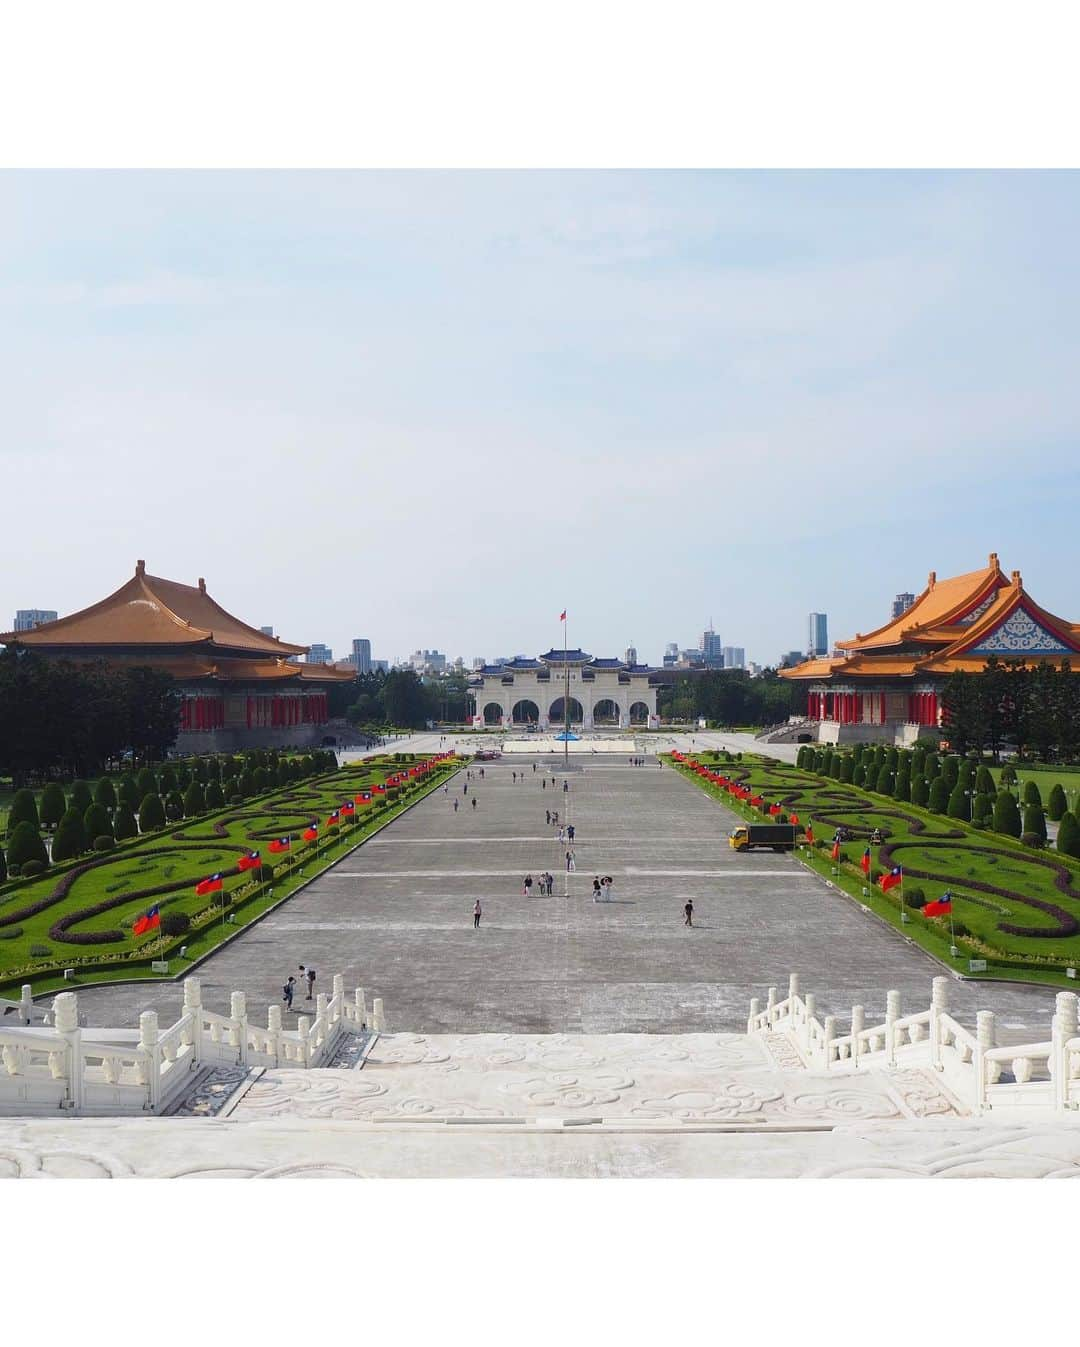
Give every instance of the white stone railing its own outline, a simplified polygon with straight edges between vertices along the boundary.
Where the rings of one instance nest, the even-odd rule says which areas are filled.
[[[48,1011],[43,1007],[36,1006],[33,1000],[32,987],[25,983],[21,988],[21,996],[18,1001],[0,997],[0,1026],[25,1025],[36,1023],[48,1023]]]
[[[948,977],[933,978],[931,1005],[927,1010],[902,1016],[898,991],[887,992],[885,1017],[882,1023],[866,1026],[863,1006],[852,1006],[849,1033],[838,1034],[836,1016],[817,1017],[814,995],[800,996],[798,974],[791,974],[787,998],[777,999],[777,987],[770,988],[764,1009],[757,998],[751,1001],[747,1030],[749,1034],[781,1034],[793,1045],[808,1069],[853,1072],[863,1068],[926,1067],[942,1073],[946,1084],[977,1115],[991,1109],[1015,1107],[1053,1108],[1059,1110],[1080,1108],[1080,1043],[1077,994],[1058,992],[1049,1041],[998,1047],[993,1012],[979,1011],[974,1034],[947,1013]]]
[[[233,992],[228,1016],[203,1008],[200,981],[193,977],[185,980],[183,1012],[177,1021],[162,1032],[156,1011],[142,1012],[138,1031],[101,1029],[84,1032],[80,1026],[76,993],[55,996],[50,1013],[34,1008],[46,1023],[0,1027],[0,1114],[39,1114],[57,1110],[72,1114],[124,1114],[165,1111],[189,1087],[199,1069],[221,1065],[317,1067],[329,1061],[343,1034],[386,1029],[382,998],[375,998],[370,1013],[361,987],[347,1000],[342,975],[334,976],[332,995],[318,994],[313,1017],[300,1016],[296,1028],[282,1028],[281,1006],[270,1006],[265,1029],[248,1021],[245,993]]]

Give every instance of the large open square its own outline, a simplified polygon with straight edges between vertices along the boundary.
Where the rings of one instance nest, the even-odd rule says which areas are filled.
[[[323,989],[334,972],[384,998],[390,1028],[425,1033],[691,1033],[744,1028],[749,1000],[797,970],[822,1012],[845,1016],[856,1002],[880,1014],[886,988],[899,989],[906,1008],[925,1005],[931,978],[941,970],[928,956],[813,876],[792,857],[766,852],[737,855],[726,841],[735,816],[653,757],[634,767],[625,755],[578,759],[564,775],[560,758],[507,758],[463,771],[287,903],[199,966],[206,1005],[225,1004],[232,989],[245,990],[253,1018],[280,999],[281,982],[301,963],[317,967]],[[1055,994],[1046,988],[956,982],[951,998],[959,1018],[973,1022],[975,1009],[995,1009],[1001,1034],[1016,1039],[1024,1027],[1046,1030]],[[180,1009],[181,985],[170,982],[80,990],[80,1004],[92,1024],[134,1024],[142,1009],[153,1008],[170,1024]],[[544,817],[550,809],[575,827],[575,873],[565,873],[566,847]],[[552,897],[522,894],[522,879],[549,870],[555,878]],[[613,876],[612,902],[592,902],[593,875]],[[693,929],[682,924],[686,899],[694,900]],[[478,898],[484,910],[479,931],[473,928],[472,908]]]

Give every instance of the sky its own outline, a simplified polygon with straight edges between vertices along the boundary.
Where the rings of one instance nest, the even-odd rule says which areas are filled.
[[[641,659],[658,663],[668,642],[692,647],[711,620],[722,639],[763,664],[805,644],[808,611],[827,612],[831,640],[881,625],[895,593],[983,565],[994,550],[1051,612],[1080,621],[1076,535],[1080,395],[1080,180],[1075,172],[114,172],[0,172],[0,500],[0,627],[26,606],[72,612],[119,588],[143,557],[151,573],[207,587],[229,611],[290,641],[328,643],[338,658],[366,636],[376,658],[405,657],[420,646],[466,657],[540,652],[563,641],[559,613],[567,608],[569,643],[606,657],[634,643]]]

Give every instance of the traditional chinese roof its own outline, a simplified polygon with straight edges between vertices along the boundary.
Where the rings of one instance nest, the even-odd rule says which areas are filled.
[[[843,681],[850,678],[945,676],[956,671],[980,672],[989,658],[1038,661],[1071,659],[1080,673],[1080,624],[1069,623],[1038,606],[1025,590],[1019,570],[1008,579],[999,568],[997,554],[991,553],[987,568],[940,582],[931,571],[927,587],[910,609],[875,632],[837,643],[838,656],[814,659],[778,672],[782,678]]]
[[[561,650],[551,650],[539,656],[539,660],[545,665],[582,664],[589,664],[592,660],[592,656],[580,649],[570,649],[565,651]]]

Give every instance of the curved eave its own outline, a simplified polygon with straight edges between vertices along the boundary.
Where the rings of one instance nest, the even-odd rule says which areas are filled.
[[[988,597],[995,590],[1009,585],[993,554],[989,565],[981,570],[935,582],[922,592],[911,607],[898,617],[869,633],[836,642],[836,648],[853,651],[895,646],[914,640],[934,640],[929,633],[943,626],[949,626]]]

